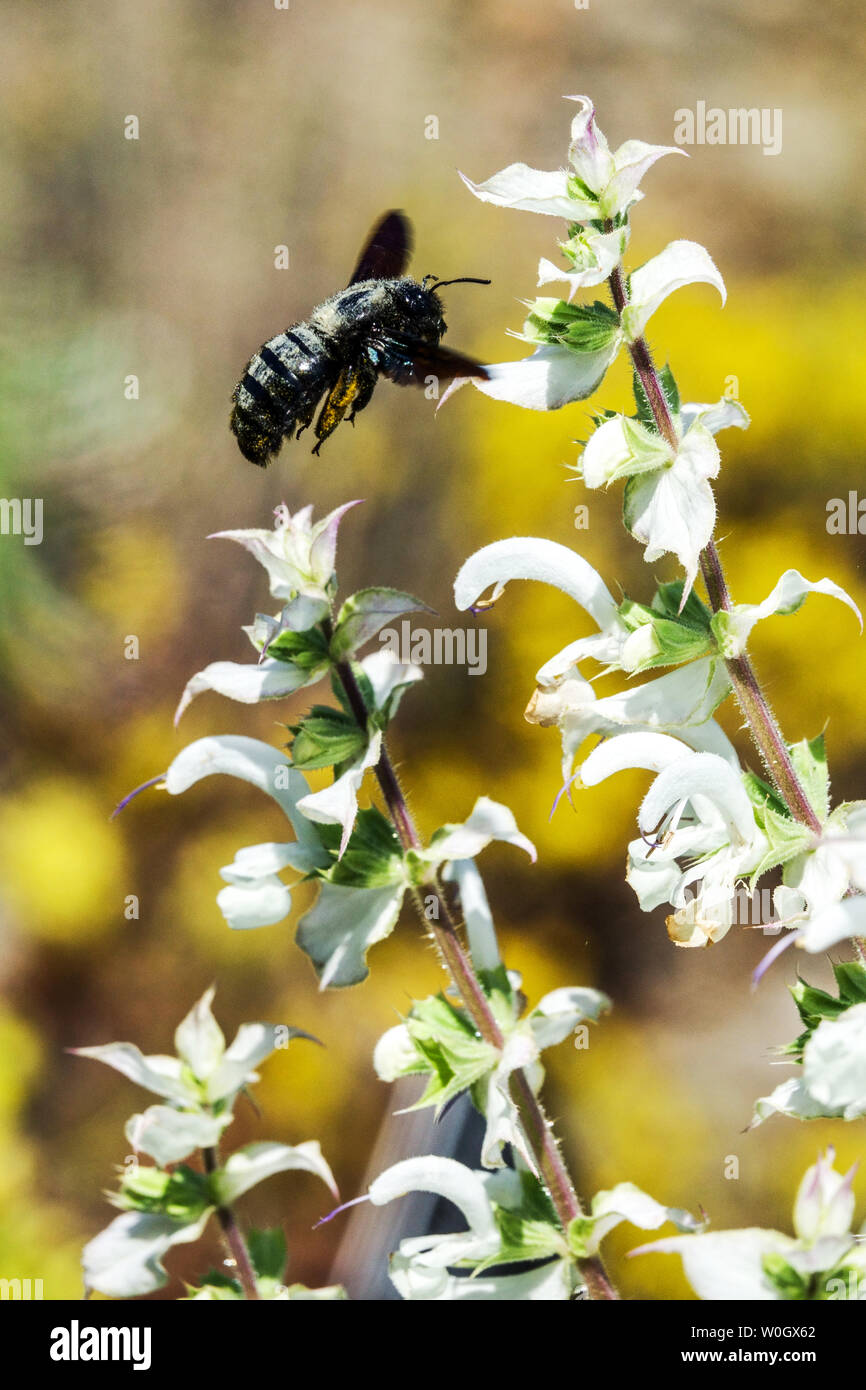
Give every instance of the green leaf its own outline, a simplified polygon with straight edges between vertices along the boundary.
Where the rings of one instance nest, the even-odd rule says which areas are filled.
[[[766,1277],[784,1300],[795,1301],[809,1300],[811,1278],[798,1272],[778,1253],[770,1253],[763,1256],[761,1262],[763,1271]]]
[[[750,885],[752,889],[762,875],[772,869],[790,862],[811,845],[813,838],[812,832],[800,822],[794,820],[787,812],[779,813],[767,802],[763,812],[763,828],[769,842],[769,848],[751,874]]]
[[[795,770],[816,815],[822,824],[826,821],[830,813],[829,777],[823,733],[811,740],[803,740],[788,747]]]
[[[359,756],[367,744],[366,732],[361,729],[351,714],[324,706],[315,706],[298,724],[288,726],[294,737],[289,745],[293,766],[305,771],[318,769],[352,761]]]
[[[524,335],[532,341],[565,346],[579,353],[595,353],[603,350],[613,342],[620,330],[618,314],[609,306],[599,301],[589,305],[579,305],[551,298],[539,298],[532,303],[524,326]]]
[[[254,1269],[258,1278],[270,1278],[278,1282],[283,1282],[287,1267],[288,1253],[284,1232],[279,1226],[269,1229],[251,1229],[247,1236],[247,1244]]]
[[[189,1301],[198,1295],[212,1301],[236,1301],[243,1300],[244,1296],[240,1283],[217,1270],[211,1269],[202,1277],[199,1285],[187,1285],[187,1299],[182,1301]]]
[[[584,1215],[573,1217],[567,1228],[566,1237],[569,1250],[577,1259],[585,1258],[589,1252],[589,1243],[593,1235],[596,1223],[595,1218]]]
[[[133,1210],[164,1215],[174,1221],[193,1222],[214,1202],[208,1177],[184,1164],[180,1164],[170,1172],[155,1166],[138,1166],[123,1178],[119,1193],[111,1198],[113,1204],[125,1210]]]
[[[834,974],[841,998],[852,1004],[866,1001],[866,965],[859,962],[843,962],[833,965]]]
[[[317,828],[321,839],[334,861],[330,868],[316,870],[314,875],[335,884],[365,888],[376,888],[405,881],[407,874],[402,847],[391,823],[376,807],[359,810],[352,833],[342,857],[338,859],[342,830],[342,826],[321,824]]]
[[[637,408],[636,419],[656,433],[658,429],[649,399],[638,373],[633,372],[633,391]],[[658,373],[664,397],[671,415],[677,420],[680,413],[680,398],[678,388],[670,366],[666,364]]]
[[[651,606],[654,611],[709,635],[711,630],[712,611],[700,600],[693,586],[680,613],[684,583],[683,579],[658,584]]]
[[[785,805],[774,788],[755,773],[748,771],[743,774],[742,780],[744,788],[752,804],[758,813],[758,819],[763,829],[764,821],[764,812],[770,807],[778,816],[785,816],[789,814]]]
[[[431,614],[433,610],[416,597],[392,588],[382,587],[371,587],[359,591],[344,602],[338,614],[330,646],[331,657],[336,661],[345,660],[381,629],[390,620],[410,612],[424,611]]]
[[[567,179],[567,193],[569,197],[582,202],[598,202],[598,195],[576,173],[570,172]],[[581,224],[573,224],[580,229]]]
[[[304,671],[310,671],[328,662],[329,655],[327,638],[318,626],[302,632],[285,629],[272,640],[268,647],[268,656],[293,665]]]
[[[619,607],[619,615],[631,632],[646,628],[647,648],[637,659],[628,662],[627,668],[631,674],[662,666],[682,664],[709,654],[715,649],[705,629],[675,617],[662,616],[645,605],[626,599]]]
[[[802,979],[798,979],[797,983],[789,987],[802,1021],[812,1030],[823,1018],[836,1018],[850,1006],[847,1002],[833,996],[821,989],[810,985]]]
[[[499,1052],[479,1036],[467,1016],[457,1009],[441,994],[414,1004],[407,1021],[407,1028],[412,1041],[429,1065],[430,1081],[422,1096],[411,1108],[416,1109],[434,1105],[439,1109],[455,1096],[468,1089],[495,1067],[499,1058]]]

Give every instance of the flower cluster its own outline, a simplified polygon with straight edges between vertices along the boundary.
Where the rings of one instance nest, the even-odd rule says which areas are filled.
[[[830,1149],[805,1173],[796,1197],[793,1214],[794,1236],[759,1228],[718,1232],[703,1231],[667,1237],[629,1252],[633,1255],[655,1252],[680,1254],[687,1279],[702,1300],[747,1301],[763,1300],[800,1301],[866,1300],[866,1246],[862,1241],[863,1226],[858,1234],[852,1230],[855,1202],[852,1186],[855,1168],[843,1176],[834,1169],[834,1152]]]
[[[214,990],[209,989],[179,1025],[175,1034],[176,1055],[143,1055],[136,1045],[124,1042],[73,1049],[76,1055],[101,1061],[160,1098],[158,1103],[131,1117],[124,1130],[135,1159],[123,1169],[118,1192],[108,1199],[123,1212],[84,1247],[83,1260],[85,1287],[119,1299],[150,1293],[167,1283],[162,1259],[173,1246],[198,1241],[213,1214],[243,1242],[230,1211],[232,1204],[247,1191],[273,1174],[295,1169],[314,1173],[338,1196],[334,1178],[316,1140],[296,1145],[262,1141],[244,1145],[220,1163],[216,1153],[225,1129],[233,1122],[233,1107],[239,1095],[258,1080],[257,1066],[276,1050],[286,1048],[292,1038],[311,1036],[293,1027],[260,1023],[243,1024],[229,1046],[211,1010]],[[282,1230],[252,1232],[240,1251],[248,1257],[257,1298],[281,1299],[343,1297],[341,1289],[310,1290],[285,1284],[286,1247]],[[189,1296],[200,1300],[243,1297],[239,1280],[213,1272]],[[185,1161],[200,1151],[204,1157],[204,1172]],[[143,1165],[141,1154],[154,1161]]]
[[[686,1211],[662,1205],[626,1181],[581,1206],[539,1099],[543,1051],[598,1022],[611,1002],[591,987],[560,986],[529,1007],[518,975],[503,962],[477,858],[495,840],[536,855],[508,808],[481,795],[467,816],[422,841],[412,821],[384,741],[399,704],[423,672],[386,649],[362,656],[361,650],[389,621],[426,607],[410,594],[384,587],[362,589],[336,605],[336,536],[351,501],[316,523],[311,509],[278,508],[274,530],[222,531],[264,566],[279,612],[257,614],[245,631],[257,656],[249,663],[213,662],[187,682],[177,715],[206,690],[246,703],[280,699],[329,679],[333,697],[288,726],[283,749],[238,735],[201,738],[183,750],[157,782],[173,796],[218,773],[252,784],[278,803],[288,822],[287,838],[240,848],[222,874],[219,908],[232,929],[262,928],[287,919],[297,881],[314,883],[317,898],[299,921],[296,938],[324,988],[353,985],[367,977],[369,949],[395,929],[405,898],[413,899],[452,979],[443,993],[414,1002],[375,1047],[374,1068],[382,1081],[418,1078],[416,1107],[442,1108],[466,1094],[485,1121],[478,1168],[432,1155],[407,1158],[373,1179],[365,1198],[378,1207],[413,1191],[436,1193],[461,1210],[464,1229],[401,1240],[391,1260],[391,1281],[407,1301],[614,1298],[599,1252],[604,1236],[623,1220],[649,1231],[671,1221],[680,1233],[639,1249],[678,1252],[701,1298],[857,1298],[864,1259],[853,1223],[852,1175],[836,1174],[831,1153],[808,1171],[796,1200],[793,1237],[762,1230],[711,1233]],[[738,896],[773,871],[776,930],[791,928],[767,960],[792,941],[811,953],[866,934],[866,800],[833,805],[823,737],[785,742],[750,665],[747,643],[757,622],[797,611],[813,593],[859,609],[837,584],[788,569],[761,603],[733,603],[714,543],[716,507],[711,485],[722,465],[716,435],[750,423],[738,401],[682,405],[673,372],[656,369],[643,333],[653,313],[673,291],[698,282],[726,290],[706,249],[679,239],[629,274],[623,264],[642,178],[659,158],[682,150],[630,140],[611,152],[587,97],[575,97],[567,168],[545,172],[516,163],[469,189],[485,203],[562,219],[564,269],[541,259],[537,286],[562,281],[568,297],[532,299],[519,337],[533,349],[522,361],[492,364],[474,386],[492,398],[543,411],[588,398],[621,351],[634,366],[635,413],[599,413],[575,472],[590,490],[624,483],[622,520],[650,563],[672,555],[681,577],[654,585],[649,602],[620,598],[584,557],[549,539],[518,537],[489,543],[466,561],[454,582],[458,610],[488,609],[516,579],[558,586],[588,614],[596,630],[570,641],[538,670],[526,718],[561,733],[563,795],[570,797],[629,767],[652,773],[628,853],[627,878],[645,912],[667,903],[670,939],[683,948],[718,942],[732,928]],[[145,1057],[130,1043],[80,1049],[151,1090],[161,1099],[126,1127],[137,1159],[113,1200],[123,1212],[83,1253],[87,1286],[117,1297],[149,1292],[166,1281],[161,1260],[171,1246],[195,1240],[215,1213],[236,1259],[238,1279],[208,1274],[191,1298],[337,1298],[342,1290],[285,1287],[282,1232],[239,1233],[231,1208],[234,1200],[271,1173],[305,1167],[336,1189],[318,1145],[250,1144],[221,1162],[217,1145],[259,1063],[299,1030],[246,1024],[229,1047],[212,1015],[210,990],[176,1031],[177,1057]],[[802,1070],[756,1104],[753,1125],[775,1114],[852,1119],[866,1114],[866,964],[836,965],[837,997],[799,981],[793,992],[804,1030],[781,1054]],[[731,694],[737,698],[764,763],[765,776],[747,769],[715,715]],[[617,672],[624,678],[618,692],[597,698],[592,680]],[[363,804],[365,779],[374,773],[386,808]],[[578,292],[605,284],[612,302],[575,303]],[[200,1150],[203,1172],[184,1161]]]
[[[642,768],[657,775],[638,813],[639,836],[629,847],[628,878],[646,912],[665,902],[674,908],[667,926],[676,945],[697,946],[720,940],[732,925],[737,891],[772,869],[783,870],[774,901],[777,920],[796,928],[798,944],[814,952],[861,932],[866,921],[866,806],[858,802],[832,808],[822,739],[783,748],[782,754],[802,792],[807,814],[787,801],[782,787],[746,771],[713,713],[736,688],[750,632],[763,618],[796,612],[810,592],[831,596],[859,611],[844,590],[827,578],[813,583],[794,569],[786,571],[763,603],[704,605],[692,587],[712,544],[716,510],[710,483],[722,463],[715,436],[727,427],[747,428],[749,416],[737,401],[683,405],[671,370],[656,371],[643,336],[650,315],[669,293],[701,280],[726,291],[705,249],[679,240],[629,275],[621,264],[628,242],[628,218],[645,171],[671,148],[629,141],[612,154],[587,97],[578,97],[569,150],[570,172],[546,173],[515,164],[481,184],[466,183],[478,197],[499,206],[564,218],[569,225],[561,250],[572,268],[561,276],[570,286],[568,300],[536,302],[527,323],[542,345],[524,361],[491,368],[490,380],[473,382],[477,389],[532,408],[553,409],[591,394],[620,346],[628,347],[634,368],[635,414],[599,415],[576,470],[591,490],[624,481],[623,524],[643,545],[648,564],[669,553],[678,559],[684,579],[658,585],[649,603],[614,599],[605,581],[582,557],[553,541],[519,537],[489,544],[466,561],[454,583],[458,609],[488,608],[513,579],[534,579],[555,585],[577,600],[599,631],[570,643],[539,670],[526,718],[561,730],[564,788],[589,787],[623,768]],[[598,699],[582,667],[592,660],[602,675],[620,670],[630,681],[621,692]],[[572,304],[574,293],[607,280],[614,306]],[[555,279],[556,269],[546,260],[539,266],[539,284]],[[537,390],[542,364],[558,389]],[[632,678],[661,668],[669,670],[641,683]]]

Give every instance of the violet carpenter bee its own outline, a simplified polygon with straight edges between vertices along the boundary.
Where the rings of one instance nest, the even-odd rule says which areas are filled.
[[[251,359],[234,392],[230,425],[245,458],[263,467],[277,454],[285,437],[298,436],[312,423],[320,399],[325,398],[314,427],[316,455],[349,410],[350,423],[369,402],[380,375],[400,384],[426,385],[432,377],[445,383],[459,376],[487,378],[487,370],[471,358],[439,346],[446,327],[438,289],[452,283],[491,283],[471,276],[445,282],[428,275],[420,282],[404,274],[411,252],[411,226],[403,213],[391,210],[374,226],[348,285],[319,305],[305,322],[295,324],[265,343]]]

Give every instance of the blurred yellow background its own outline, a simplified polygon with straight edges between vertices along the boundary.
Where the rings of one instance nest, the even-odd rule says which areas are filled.
[[[408,912],[394,938],[374,949],[368,983],[322,996],[289,924],[232,935],[215,906],[219,870],[241,845],[283,836],[280,812],[248,787],[219,778],[175,800],[151,791],[110,824],[111,806],[196,736],[234,731],[277,742],[309,697],[254,709],[203,696],[175,733],[171,714],[186,678],[212,659],[248,659],[241,625],[270,605],[263,572],[238,549],[204,538],[220,528],[267,525],[279,500],[324,512],[353,496],[367,500],[344,521],[338,558],[342,592],[377,582],[416,591],[452,626],[451,578],[473,548],[508,534],[541,534],[578,547],[613,586],[648,601],[653,574],[619,523],[619,491],[588,497],[566,471],[588,429],[586,407],[537,416],[465,391],[436,417],[424,396],[383,384],[355,430],[341,429],[316,460],[305,441],[288,445],[268,473],[244,463],[227,428],[230,393],[251,351],[346,281],[368,226],[387,207],[405,207],[416,225],[415,273],[492,276],[493,287],[446,290],[451,344],[493,361],[521,354],[504,330],[520,326],[540,255],[554,256],[557,221],[483,207],[458,182],[456,168],[479,180],[517,159],[548,169],[565,162],[571,92],[590,92],[612,146],[628,138],[671,143],[675,109],[710,104],[782,109],[785,141],[777,158],[754,146],[700,146],[651,170],[633,218],[632,266],[681,236],[705,243],[728,282],[728,308],[705,286],[679,293],[651,321],[652,348],[673,367],[686,400],[716,400],[734,375],[753,428],[723,435],[719,533],[735,599],[759,601],[790,563],[814,579],[828,574],[866,604],[861,536],[827,536],[826,501],[862,487],[864,181],[860,176],[864,27],[854,3],[639,4],[637,0],[444,3],[235,0],[113,0],[102,6],[3,5],[0,491],[44,499],[44,543],[0,537],[3,762],[0,831],[4,1003],[0,1012],[0,1276],[43,1277],[47,1298],[77,1297],[79,1247],[112,1217],[102,1195],[127,1151],[122,1123],[146,1098],[118,1075],[64,1054],[64,1048],[129,1038],[148,1051],[169,1051],[174,1026],[212,980],[226,1033],[248,1018],[289,1022],[317,1034],[327,1049],[297,1043],[265,1065],[258,1118],[243,1106],[229,1140],[320,1138],[345,1196],[355,1196],[387,1097],[371,1071],[371,1047],[411,998],[440,987],[436,964]],[[862,1127],[777,1121],[744,1135],[753,1102],[789,1073],[770,1068],[769,1048],[796,1035],[788,955],[752,995],[748,978],[768,939],[740,929],[708,952],[676,951],[658,915],[641,916],[622,871],[644,777],[620,777],[548,815],[559,780],[559,737],[522,720],[536,668],[589,622],[555,590],[514,584],[489,618],[487,677],[438,666],[405,701],[391,743],[422,830],[465,816],[481,792],[508,803],[540,851],[535,868],[509,849],[488,852],[485,875],[511,966],[522,971],[530,998],[565,982],[598,985],[616,1005],[584,1053],[565,1045],[550,1057],[548,1095],[583,1195],[630,1178],[667,1203],[708,1210],[715,1227],[760,1224],[787,1229],[799,1174],[831,1140],[847,1165],[862,1151]],[[848,611],[817,597],[796,617],[762,625],[753,654],[789,738],[826,731],[837,799],[864,794],[863,649]],[[341,1223],[310,1230],[329,1200],[313,1179],[289,1174],[244,1199],[243,1218],[287,1226],[294,1280],[326,1281]],[[677,1259],[622,1260],[642,1237],[628,1226],[611,1238],[611,1265],[626,1297],[689,1298]],[[630,376],[620,361],[591,405],[628,409]],[[172,1271],[190,1278],[220,1256],[215,1237],[204,1256],[184,1247],[169,1258]],[[589,501],[590,530],[574,530],[573,507]],[[725,709],[724,725],[746,750],[736,710]],[[808,978],[826,984],[826,963],[808,960]],[[139,118],[139,140],[124,139],[126,116]],[[724,1178],[726,1156],[739,1157],[739,1180]],[[285,243],[291,267],[275,269],[274,248]],[[139,920],[124,919],[129,894],[140,898]],[[139,400],[124,397],[127,376],[139,377]],[[124,658],[127,636],[139,638],[139,660]]]

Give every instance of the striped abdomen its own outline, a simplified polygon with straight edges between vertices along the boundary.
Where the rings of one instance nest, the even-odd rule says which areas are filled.
[[[244,375],[233,393],[234,406],[230,423],[242,454],[253,463],[264,466],[279,449],[284,436],[291,434],[297,425],[304,426],[310,423],[318,400],[333,377],[333,362],[321,335],[308,325],[300,324],[272,338],[251,358]]]

